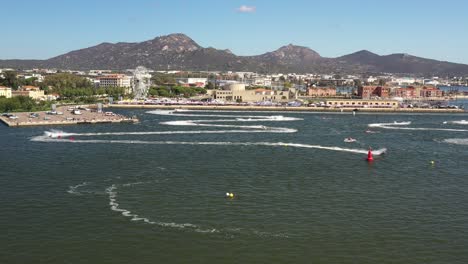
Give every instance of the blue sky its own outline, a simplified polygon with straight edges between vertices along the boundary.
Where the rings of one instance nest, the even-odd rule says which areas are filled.
[[[418,56],[468,64],[468,1],[462,0],[292,0],[285,1],[257,0],[55,0],[6,0],[1,3],[2,26],[0,44],[0,59],[45,59],[78,49],[96,45],[102,42],[137,42],[172,33],[185,33],[203,47],[211,46],[220,49],[228,48],[237,55],[255,55],[271,51],[290,43],[309,47],[326,57],[336,57],[364,49],[383,55],[393,53],[407,53]]]

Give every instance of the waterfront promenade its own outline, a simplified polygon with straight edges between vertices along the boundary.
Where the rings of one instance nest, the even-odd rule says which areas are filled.
[[[24,112],[10,113],[7,115],[0,116],[0,120],[7,125],[11,127],[30,126],[59,125],[91,124],[106,123],[119,123],[132,122],[130,123],[138,122],[138,118],[128,117],[110,112],[98,112],[94,109],[90,109],[85,107],[80,108],[76,108],[68,106],[59,106],[55,112],[46,111],[36,112]]]
[[[277,106],[252,106],[230,105],[172,105],[128,104],[113,104],[108,107],[115,108],[131,108],[154,109],[168,109],[166,110],[175,109],[198,110],[227,110],[250,111],[288,111],[321,112],[351,112],[357,108],[344,108],[322,107],[299,107]],[[447,109],[425,108],[358,108],[358,112],[372,112],[395,113],[464,113],[464,109]]]

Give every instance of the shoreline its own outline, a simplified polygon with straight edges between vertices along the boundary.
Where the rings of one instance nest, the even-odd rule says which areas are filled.
[[[46,111],[32,112],[16,112],[11,114],[17,116],[16,120],[5,116],[0,116],[0,121],[10,127],[42,126],[65,125],[125,123],[135,123],[140,121],[134,117],[128,117],[118,114],[113,114],[110,116],[106,116],[105,113],[100,113],[92,111],[83,111],[83,115],[74,115],[65,109],[70,105],[57,107],[57,111],[63,111],[63,115],[48,115]],[[351,113],[356,108],[335,108],[313,107],[298,107],[276,106],[246,106],[224,105],[147,105],[114,104],[104,106],[108,108],[135,109],[153,109],[176,110],[176,109],[189,110],[251,111],[266,111],[273,112],[277,111],[298,112],[312,112],[335,113],[346,112]],[[359,113],[419,113],[417,114],[450,113],[457,114],[466,113],[463,109],[438,109],[416,108],[357,108]],[[39,114],[37,118],[30,118],[31,113]]]
[[[196,110],[222,110],[267,111],[288,111],[295,112],[299,111],[310,112],[353,112],[354,108],[336,108],[314,107],[297,107],[275,106],[237,106],[229,105],[231,106],[223,105],[150,105],[120,104],[112,104],[105,107],[113,108],[134,109],[167,109],[165,110],[173,109]],[[357,112],[394,113],[465,113],[465,111],[461,109],[439,109],[417,108],[358,108]]]

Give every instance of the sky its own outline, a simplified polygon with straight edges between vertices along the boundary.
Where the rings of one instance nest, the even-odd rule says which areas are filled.
[[[93,46],[103,42],[138,42],[173,33],[185,33],[201,46],[222,49],[230,49],[235,55],[256,55],[275,50],[290,43],[311,48],[325,57],[336,57],[362,50],[367,50],[382,55],[397,53],[405,53],[427,58],[468,64],[468,1],[464,0],[271,0],[14,0],[2,0],[0,5],[2,21],[0,44],[0,59],[47,59],[74,50]]]

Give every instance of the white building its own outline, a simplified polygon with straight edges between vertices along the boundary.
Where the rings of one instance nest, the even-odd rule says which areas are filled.
[[[176,82],[183,85],[202,85],[203,87],[207,84],[208,80],[207,78],[176,78]]]
[[[12,96],[12,89],[8,87],[2,86],[0,86],[0,97],[3,96],[7,98],[11,98]]]
[[[24,75],[24,79],[37,78],[38,83],[39,82],[43,82],[44,80],[44,76],[40,74],[36,73],[32,73],[31,75]]]
[[[99,81],[98,86],[99,87],[121,87],[130,88],[131,86],[131,80],[132,78],[123,74],[107,74],[109,75],[100,76],[95,79]]]

